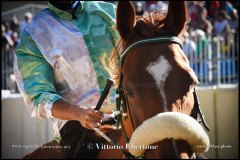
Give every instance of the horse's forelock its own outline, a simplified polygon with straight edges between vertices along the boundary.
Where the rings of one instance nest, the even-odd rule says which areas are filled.
[[[114,81],[114,85],[118,85],[120,77],[120,60],[119,55],[121,51],[122,42],[121,38],[119,38],[115,45],[115,46],[112,51],[110,57],[111,58],[106,57],[102,57],[101,60],[102,63],[104,67],[108,72],[110,76],[113,80]]]
[[[153,11],[155,12],[150,12],[150,13],[143,16],[138,16],[136,19],[136,27],[138,31],[138,34],[141,34],[141,36],[150,37],[162,36],[166,36],[171,35],[171,30],[167,31],[164,27],[166,15],[165,11],[163,12],[157,11]],[[187,31],[189,20],[188,20],[180,34],[179,33],[178,37],[183,39],[184,41],[183,33]]]

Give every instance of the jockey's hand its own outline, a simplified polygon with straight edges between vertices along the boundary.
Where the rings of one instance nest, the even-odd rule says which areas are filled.
[[[86,107],[80,106],[81,111],[81,115],[79,116],[79,120],[82,126],[88,129],[92,129],[92,127],[96,127],[95,128],[99,127],[104,116],[102,115],[104,114],[98,111],[94,110],[95,106],[87,108]]]

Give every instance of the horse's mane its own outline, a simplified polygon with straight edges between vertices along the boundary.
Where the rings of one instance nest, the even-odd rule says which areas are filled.
[[[169,31],[163,30],[163,28],[164,24],[166,16],[165,17],[165,12],[155,11],[150,13],[143,16],[137,16],[136,19],[136,24],[134,27],[134,31],[139,35],[147,38],[156,37],[160,35],[165,36],[171,35],[172,34],[167,32]],[[119,38],[116,43],[114,49],[112,50],[110,58],[106,59],[106,56],[105,58],[101,58],[102,64],[103,62],[104,67],[108,72],[113,80],[114,80],[116,86],[119,82],[120,70],[120,55],[122,48],[122,40],[119,36]],[[185,24],[184,28],[178,36],[180,38],[184,41],[183,35],[184,31],[185,33],[187,29],[187,24]]]

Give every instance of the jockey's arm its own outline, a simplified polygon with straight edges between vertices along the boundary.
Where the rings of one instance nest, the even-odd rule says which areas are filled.
[[[54,72],[52,67],[44,57],[40,50],[34,41],[31,37],[27,32],[23,31],[20,36],[21,36],[21,41],[16,50],[16,60],[14,70],[17,84],[26,104],[27,107],[32,117],[41,118],[39,119],[48,118],[55,118],[63,120],[79,120],[83,127],[89,128],[98,126],[98,122],[103,118],[103,114],[99,112],[95,112],[94,108],[87,108],[83,106],[77,106],[64,101],[63,97],[59,95],[54,85]]]
[[[60,99],[53,104],[52,111],[53,116],[59,119],[68,120],[76,120],[80,121],[81,125],[86,128],[91,129],[91,127],[99,127],[101,119],[103,118],[103,114],[101,112],[97,111],[96,112],[92,106],[92,108],[88,108],[83,106],[79,106],[73,105]]]

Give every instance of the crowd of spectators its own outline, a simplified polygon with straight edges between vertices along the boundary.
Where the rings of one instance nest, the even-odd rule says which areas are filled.
[[[12,47],[16,47],[19,42],[19,34],[28,24],[31,20],[33,15],[29,12],[26,12],[24,16],[24,20],[23,21],[19,21],[15,14],[12,15],[11,21],[8,21],[2,22],[1,26],[2,28],[2,51],[4,48],[4,50],[8,49]]]
[[[239,10],[239,1],[187,1],[189,13],[191,20],[188,25],[187,33],[184,34],[185,38],[184,49],[183,47],[184,52],[188,55],[192,53],[199,55],[201,50],[197,45],[200,42],[195,42],[204,39],[209,35],[213,37],[220,35],[228,39],[231,32],[232,33],[237,33],[239,28],[239,20],[238,16]],[[33,16],[30,12],[26,12],[25,16],[23,21],[19,21],[16,16],[17,15],[12,14],[11,21],[2,22],[2,63],[5,64],[5,69],[8,67],[12,68],[13,64],[14,50],[19,42],[19,36],[20,32],[24,29],[31,20]],[[168,5],[168,1],[132,1],[138,16],[142,16],[149,13],[149,12],[158,10],[161,11],[167,11]],[[234,34],[233,41],[234,43],[238,37]],[[117,4],[117,1],[110,1],[113,3]],[[207,46],[206,42],[203,46]]]
[[[19,35],[21,31],[22,30],[26,27],[31,20],[33,16],[30,12],[26,12],[24,16],[24,20],[20,22],[15,14],[12,14],[11,20],[2,22],[1,26],[2,32],[2,47],[1,51],[2,63],[2,88],[0,89],[5,89],[18,90],[14,81],[13,70],[14,57],[15,53],[15,49],[19,42]]]
[[[207,34],[219,35],[220,34],[228,34],[228,33],[233,31],[233,32],[238,30],[238,16],[239,10],[238,12],[239,2],[237,1],[187,1],[188,8],[191,19],[191,20],[189,24],[189,31],[193,30],[200,29],[206,33]],[[148,13],[155,10],[159,10],[162,11],[167,10],[168,1],[133,1],[134,6],[136,10],[136,14],[140,16]]]
[[[238,21],[238,15],[239,1],[187,1],[187,3],[191,20],[189,23],[188,32],[190,36],[200,29],[202,31],[207,35],[227,35],[230,33],[237,32],[239,28]],[[25,28],[27,24],[31,21],[33,15],[29,12],[26,12],[24,21],[19,21],[14,13],[10,22],[2,22],[2,48],[16,47],[17,43],[18,45],[20,31]],[[136,10],[136,14],[140,16],[147,14],[152,11],[158,10],[162,11],[167,10],[168,5],[168,1],[132,1],[134,6]],[[112,1],[113,3],[117,3],[116,1]]]

